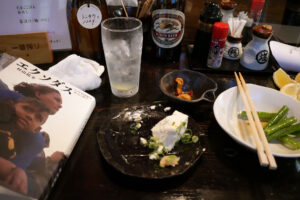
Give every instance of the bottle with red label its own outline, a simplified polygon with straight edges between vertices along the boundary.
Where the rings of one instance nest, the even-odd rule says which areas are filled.
[[[100,25],[102,21],[107,18],[107,8],[105,0],[72,0],[70,12],[69,17],[69,28],[72,45],[73,52],[87,58],[93,59],[103,64],[104,60],[101,38],[101,27]]]
[[[154,45],[155,56],[163,60],[170,61],[174,61],[178,60],[180,56],[182,39],[184,35],[185,19],[184,9],[185,5],[185,0],[157,0],[154,6],[152,14],[152,25],[151,34]]]

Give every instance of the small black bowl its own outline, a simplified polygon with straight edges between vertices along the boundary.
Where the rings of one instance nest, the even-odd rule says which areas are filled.
[[[163,76],[160,81],[160,88],[162,92],[173,100],[181,102],[194,103],[204,100],[211,102],[215,101],[215,92],[217,89],[217,83],[203,74],[199,72],[188,70],[177,70],[168,73]],[[182,90],[184,91],[188,91],[192,90],[193,91],[193,95],[191,100],[187,100],[176,97],[176,90],[177,84],[175,81],[176,78],[182,78],[184,82],[183,85]]]

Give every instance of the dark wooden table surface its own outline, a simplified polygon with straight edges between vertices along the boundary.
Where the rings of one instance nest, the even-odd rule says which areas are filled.
[[[203,101],[192,105],[177,104],[166,98],[159,89],[159,80],[166,73],[175,69],[190,69],[188,55],[183,51],[180,61],[174,63],[164,64],[152,59],[143,59],[141,68],[140,87],[138,94],[128,99],[121,99],[112,95],[106,71],[101,77],[103,81],[101,88],[88,92],[96,98],[97,105],[62,172],[50,193],[49,199],[53,200],[80,199],[126,199],[130,200],[139,199],[151,200],[156,199],[164,200],[173,199],[181,200],[204,199],[243,199],[247,200],[268,199],[300,199],[300,159],[275,158],[279,168],[275,171],[260,167],[256,153],[236,143],[223,131],[216,121],[212,109],[213,103]],[[101,127],[102,110],[140,103],[150,103],[158,100],[164,100],[172,107],[186,113],[195,120],[204,131],[204,135],[200,139],[206,150],[194,167],[185,174],[178,177],[164,180],[154,181],[132,178],[121,174],[106,163],[98,147],[96,135]],[[218,86],[217,95],[228,88],[236,85],[233,74],[229,71],[218,71],[208,70],[204,67],[202,72],[217,82]],[[245,70],[244,75],[247,82],[274,88],[272,73],[253,72],[249,73]],[[226,61],[227,68],[236,65],[236,62]]]

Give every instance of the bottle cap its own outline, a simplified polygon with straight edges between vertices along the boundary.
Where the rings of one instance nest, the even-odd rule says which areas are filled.
[[[251,6],[251,10],[263,10],[264,5],[265,1],[266,0],[253,0]]]
[[[212,24],[216,22],[221,21],[221,20],[223,16],[220,9],[219,5],[216,3],[210,2],[206,2],[205,5],[204,11],[202,12],[200,16],[200,20],[206,23],[208,23]]]
[[[212,38],[221,39],[225,39],[227,37],[229,29],[229,25],[227,23],[221,22],[216,22],[213,27]]]
[[[267,39],[272,35],[273,31],[273,29],[271,25],[263,24],[265,25],[257,25],[253,27],[253,34],[257,36],[258,37],[265,39]]]
[[[235,1],[231,0],[222,0],[220,4],[222,9],[225,10],[232,10],[236,8],[237,7],[237,3]]]

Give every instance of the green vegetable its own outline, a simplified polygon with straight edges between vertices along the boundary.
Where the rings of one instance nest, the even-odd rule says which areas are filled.
[[[292,134],[300,131],[300,123],[297,123],[297,124],[289,126],[289,127],[281,129],[277,131],[270,135],[267,135],[267,140],[270,141],[274,139],[277,139],[286,135]]]
[[[276,114],[266,125],[264,128],[264,130],[269,127],[276,124],[278,122],[286,115],[289,109],[288,107],[284,105]]]
[[[295,150],[300,149],[300,143],[292,138],[292,137],[285,135],[287,136],[284,136],[277,139],[281,142],[279,143],[283,144],[286,147],[290,149]]]
[[[156,142],[150,141],[148,147],[151,149],[157,149],[158,148],[158,144]]]
[[[283,128],[289,127],[289,126],[293,124],[298,120],[294,117],[290,117],[279,121],[279,122],[274,125],[268,127],[264,129],[264,130],[267,136],[268,135],[269,135]]]
[[[192,141],[193,143],[197,143],[199,139],[198,136],[192,136]]]
[[[191,143],[192,142],[192,138],[191,134],[187,133],[184,133],[182,137],[181,138],[182,143],[184,144]]]
[[[273,118],[276,114],[277,113],[264,112],[258,111],[257,113],[260,120],[261,121],[266,122],[272,119],[272,116]],[[242,111],[238,116],[239,118],[244,119],[248,119],[247,116],[246,111]]]

